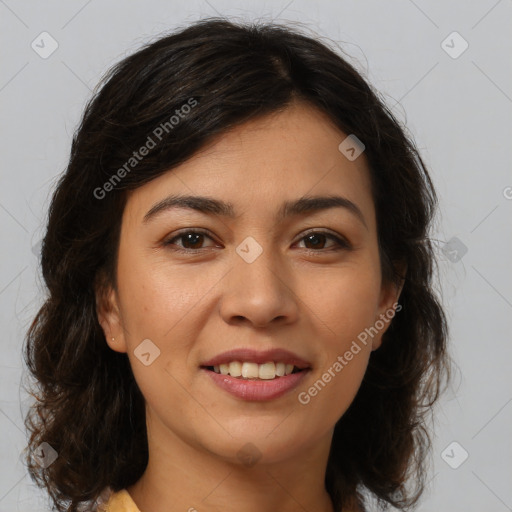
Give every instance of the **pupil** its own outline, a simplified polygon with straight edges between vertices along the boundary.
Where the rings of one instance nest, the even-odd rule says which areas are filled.
[[[197,238],[202,236],[204,235],[198,234],[190,233],[186,235],[185,234],[185,238],[186,244],[196,245],[198,242]],[[194,243],[194,239],[196,239],[195,241]],[[197,247],[192,247],[195,248]]]
[[[199,243],[203,235],[201,234],[187,233],[189,234],[184,235],[185,243],[193,246]],[[322,245],[321,239],[326,237],[324,235],[311,234],[306,236],[307,243],[313,243],[313,248],[317,248],[318,246]],[[197,247],[192,247],[195,248]]]
[[[321,238],[325,236],[323,235],[312,234],[310,235],[309,235],[305,238],[309,241],[313,241],[313,243],[314,247],[318,247],[319,242],[319,238]]]

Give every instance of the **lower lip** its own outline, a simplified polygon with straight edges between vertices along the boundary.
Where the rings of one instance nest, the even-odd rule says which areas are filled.
[[[275,399],[287,393],[297,386],[305,377],[309,369],[269,380],[248,380],[221,374],[202,368],[219,387],[231,394],[244,400],[253,401],[262,401]]]

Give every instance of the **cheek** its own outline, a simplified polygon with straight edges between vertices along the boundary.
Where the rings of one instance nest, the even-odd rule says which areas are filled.
[[[210,309],[209,293],[215,293],[215,286],[222,278],[223,272],[203,272],[199,266],[171,266],[164,255],[160,258],[136,257],[132,254],[119,259],[119,291],[121,299],[123,320],[130,364],[137,383],[148,403],[156,409],[167,407],[167,403],[189,403],[190,396],[183,392],[182,385],[189,386],[190,368],[189,362],[193,348],[207,320],[212,313]],[[150,350],[157,354],[152,363],[146,367],[139,358],[141,342],[146,339],[150,340],[154,347],[146,342]],[[158,406],[159,401],[164,401]]]
[[[190,396],[187,390],[187,359],[201,326],[194,319],[194,306],[199,307],[201,298],[205,293],[195,283],[179,272],[173,272],[172,276],[154,268],[133,266],[131,272],[125,275],[122,291],[123,317],[125,321],[125,333],[130,363],[135,380],[150,409],[158,412],[159,416],[167,418],[183,418],[186,411],[184,404],[190,403]],[[179,430],[180,422],[176,420],[175,430]],[[144,342],[146,348],[141,350]]]
[[[202,304],[202,300],[215,283],[215,276],[207,275],[197,267],[188,269],[178,266],[172,266],[164,258],[152,258],[141,255],[128,255],[119,260],[118,272],[119,278],[119,289],[122,301],[125,324],[130,335],[136,338],[152,336],[164,343],[168,343],[169,338],[173,338],[173,333],[180,330],[182,324],[187,323],[187,319],[193,315],[194,309]]]
[[[308,305],[315,314],[310,317],[316,325],[315,330],[318,334],[319,364],[307,385],[298,391],[298,401],[308,412],[308,418],[313,418],[318,415],[329,419],[328,423],[335,423],[343,414],[352,402],[359,388],[365,373],[372,348],[371,338],[365,337],[365,330],[375,323],[380,293],[380,271],[369,264],[344,268],[336,274],[336,279],[332,274],[324,279],[313,293],[309,293]]]
[[[301,426],[305,431],[319,429],[318,418],[322,418],[322,425],[326,428],[332,428],[344,414],[352,403],[361,385],[367,366],[371,349],[363,345],[355,355],[350,349],[344,352],[340,351],[327,361],[315,374],[315,378],[310,380],[306,386],[297,391],[297,400],[302,412],[301,417]],[[351,354],[348,361],[347,353]]]
[[[355,265],[344,267],[338,272],[328,274],[321,280],[316,282],[316,286],[306,285],[308,290],[304,292],[305,302],[314,313],[311,317],[326,334],[328,351],[335,349],[340,351],[365,328],[373,324],[376,318],[380,294],[380,271],[369,265]]]

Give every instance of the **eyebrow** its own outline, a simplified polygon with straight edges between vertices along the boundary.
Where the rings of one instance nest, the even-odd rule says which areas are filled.
[[[171,209],[178,208],[190,209],[196,211],[209,215],[219,216],[232,219],[236,218],[235,210],[232,204],[214,198],[202,196],[178,195],[170,195],[152,206],[152,207],[145,215],[143,219],[143,223],[147,223],[154,218],[163,212]],[[363,223],[364,226],[368,229],[365,219],[359,207],[350,200],[344,197],[336,195],[318,196],[302,197],[297,200],[284,202],[276,216],[277,220],[282,220],[289,217],[318,212],[333,208],[344,208],[350,212]]]

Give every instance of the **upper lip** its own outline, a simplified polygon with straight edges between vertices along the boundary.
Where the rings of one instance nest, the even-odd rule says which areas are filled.
[[[300,369],[310,368],[311,364],[295,354],[287,350],[277,348],[263,351],[259,351],[248,348],[239,348],[230,350],[222,353],[202,363],[201,366],[216,366],[229,363],[233,361],[248,362],[263,364],[270,361],[280,362],[287,364],[292,364]]]

